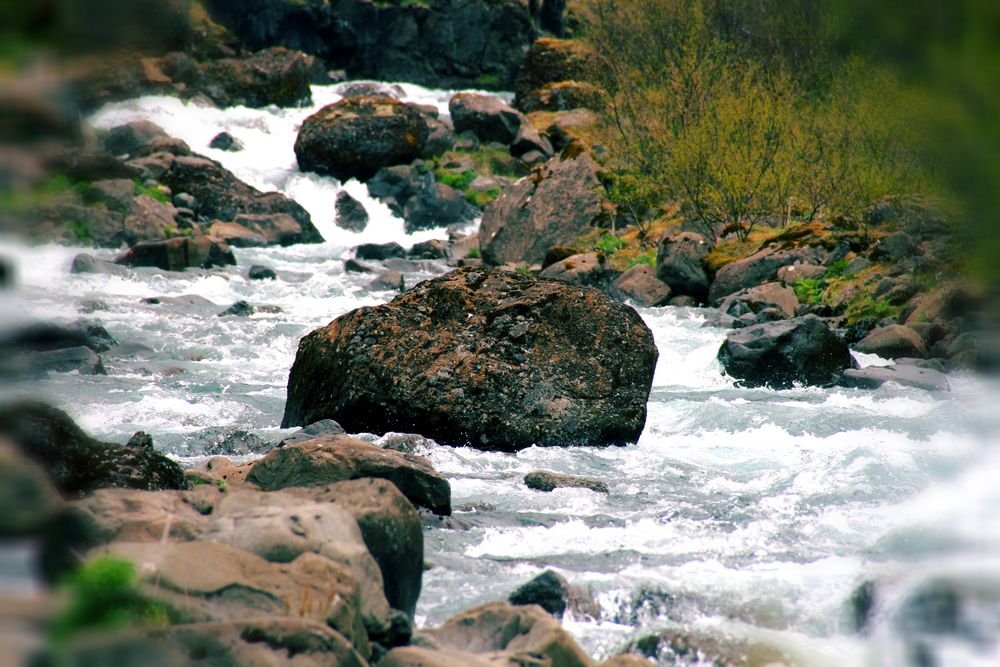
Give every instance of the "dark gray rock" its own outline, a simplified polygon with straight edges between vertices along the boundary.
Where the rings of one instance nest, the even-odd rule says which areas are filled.
[[[888,382],[931,391],[950,391],[950,386],[946,377],[941,371],[909,364],[897,364],[883,367],[870,366],[863,369],[846,369],[840,380],[841,386],[869,389],[877,388]]]
[[[825,321],[813,315],[778,322],[758,324],[730,333],[720,348],[718,358],[727,374],[743,386],[767,386],[775,388],[789,388],[796,384],[825,386],[836,382],[843,371],[855,365],[846,343],[832,331]]]
[[[261,265],[252,265],[248,272],[248,278],[251,280],[276,280],[277,276],[274,270],[268,267]]]
[[[606,483],[596,480],[576,476],[540,471],[534,471],[524,476],[524,484],[531,489],[546,492],[550,492],[557,488],[584,488],[599,493],[609,494],[609,489]]]
[[[456,132],[472,131],[482,142],[498,142],[508,146],[514,142],[523,125],[530,125],[525,116],[494,96],[472,93],[460,93],[453,96],[449,102],[449,111]],[[530,132],[526,132],[525,145],[530,138]],[[521,151],[521,153],[536,147],[536,145]]]
[[[241,300],[236,302],[231,306],[217,315],[220,317],[226,316],[249,317],[257,312],[257,308],[245,300]]]
[[[241,141],[228,132],[224,131],[214,136],[210,142],[208,147],[215,149],[232,152],[237,152],[242,151],[245,147]]]
[[[128,268],[107,260],[97,258],[89,254],[82,253],[74,257],[71,267],[70,272],[74,274],[103,274],[125,276],[131,274]]]
[[[661,238],[657,251],[657,278],[666,283],[677,296],[691,296],[701,303],[707,299],[709,287],[709,278],[701,262],[712,249],[707,237],[693,232],[682,232],[674,234],[668,234]]]
[[[337,195],[335,205],[335,224],[341,228],[356,232],[361,232],[366,228],[369,218],[368,214],[364,206],[348,193],[342,189]]]
[[[405,258],[406,252],[402,246],[394,242],[380,244],[362,244],[354,248],[356,259],[363,260],[383,260],[394,257]]]
[[[565,611],[573,594],[569,584],[563,577],[552,570],[546,570],[513,591],[508,598],[508,602],[513,605],[528,605],[537,604],[554,616],[561,617]]]

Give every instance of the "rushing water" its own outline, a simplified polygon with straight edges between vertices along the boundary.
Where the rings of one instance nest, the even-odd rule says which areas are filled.
[[[876,391],[804,388],[782,391],[735,388],[714,357],[726,331],[702,326],[705,312],[691,308],[640,309],[660,350],[646,427],[638,445],[616,448],[535,447],[512,455],[430,445],[422,451],[451,482],[456,520],[451,528],[432,524],[424,534],[431,569],[426,572],[417,622],[430,626],[476,603],[505,598],[516,585],[551,567],[595,597],[601,618],[569,615],[564,624],[593,655],[609,656],[645,632],[677,627],[701,636],[719,633],[780,647],[804,665],[1000,665],[1000,463],[998,387],[979,377],[951,375],[952,393],[940,395],[888,385]],[[154,434],[158,447],[186,461],[199,461],[208,443],[237,428],[277,441],[288,373],[299,337],[348,310],[388,299],[392,294],[368,290],[369,277],[343,272],[343,260],[359,242],[396,240],[404,245],[445,234],[444,229],[407,236],[386,207],[368,197],[364,186],[297,172],[292,147],[299,122],[317,108],[338,99],[336,87],[317,87],[310,109],[213,109],[158,96],[109,106],[91,118],[100,128],[148,117],[260,189],[283,191],[307,208],[327,243],[286,248],[235,249],[239,267],[174,274],[142,268],[128,277],[68,274],[71,258],[82,249],[0,242],[0,250],[17,264],[18,286],[0,294],[0,325],[8,327],[27,320],[99,319],[120,342],[140,344],[127,355],[106,354],[107,377],[57,373],[41,382],[0,386],[0,393],[42,396],[68,411],[85,429],[107,440],[123,441],[140,428]],[[919,624],[905,603],[931,582],[944,580],[964,593],[949,632]],[[536,468],[605,480],[610,495],[575,489],[541,493],[523,487],[522,475]],[[372,220],[360,235],[333,225],[334,196],[342,186],[363,203]],[[846,603],[861,581],[877,582],[873,621],[863,636],[851,629]],[[282,308],[246,318],[216,316],[238,299]],[[232,154],[207,148],[210,138],[223,129],[242,140],[247,150]],[[446,108],[449,93],[404,85],[407,99]],[[145,296],[203,296],[217,305],[144,304]],[[277,281],[248,281],[245,269],[255,262],[275,268]],[[443,263],[430,263],[417,279],[445,271]],[[859,354],[864,364],[885,362]]]

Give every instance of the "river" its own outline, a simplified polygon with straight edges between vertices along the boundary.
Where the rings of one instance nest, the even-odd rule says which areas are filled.
[[[698,635],[724,635],[780,647],[805,665],[997,665],[1000,656],[1000,386],[970,374],[950,374],[952,393],[936,394],[889,385],[875,391],[807,388],[780,391],[736,388],[714,358],[726,330],[702,326],[708,310],[669,307],[638,310],[653,332],[660,352],[644,431],[637,445],[619,448],[533,447],[514,455],[426,444],[421,450],[451,482],[457,527],[427,526],[427,570],[417,621],[430,626],[469,606],[507,596],[514,587],[550,567],[595,597],[601,619],[570,615],[564,624],[591,654],[606,658],[643,633],[674,627]],[[141,268],[128,277],[69,274],[72,257],[85,250],[110,259],[116,253],[1,240],[0,253],[15,259],[18,284],[0,295],[0,325],[7,327],[29,320],[99,319],[121,343],[139,344],[128,355],[106,355],[107,376],[55,374],[45,381],[0,386],[0,394],[39,396],[68,411],[87,430],[103,439],[122,442],[138,429],[153,433],[158,447],[186,462],[203,461],[205,448],[238,428],[272,441],[279,439],[287,376],[300,336],[355,307],[383,302],[393,294],[368,290],[369,276],[344,273],[343,262],[358,243],[396,241],[403,245],[447,235],[443,229],[409,235],[385,206],[367,196],[365,185],[297,172],[292,147],[298,125],[310,112],[339,98],[336,86],[314,87],[313,105],[298,109],[217,109],[161,96],[109,105],[90,119],[103,128],[141,118],[152,120],[260,189],[282,191],[307,208],[325,244],[235,250],[239,267],[179,274]],[[924,625],[907,600],[941,580],[964,593],[952,632]],[[536,468],[597,478],[611,487],[608,495],[574,488],[542,493],[525,488],[522,476]],[[342,187],[363,203],[372,219],[364,233],[349,232],[334,226],[334,199]],[[869,628],[860,635],[851,627],[848,600],[862,581],[876,581],[876,603]],[[405,99],[446,109],[449,93],[404,84]],[[218,312],[240,299],[281,309],[248,317],[217,317]],[[225,129],[247,146],[236,154],[210,149],[208,142]],[[200,295],[216,305],[146,304],[143,297]],[[248,281],[245,270],[257,262],[277,270],[275,281]],[[667,652],[660,655],[664,665],[702,663]],[[440,262],[417,279],[447,270]],[[861,364],[886,362],[860,354]]]

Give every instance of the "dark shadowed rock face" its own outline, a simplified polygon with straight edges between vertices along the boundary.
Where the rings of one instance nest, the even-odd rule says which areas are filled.
[[[258,107],[274,104],[280,106],[292,106],[308,102],[311,98],[310,85],[310,74],[316,59],[303,53],[275,46],[244,58],[228,58],[208,63],[199,67],[196,82],[197,87],[217,104],[225,107],[239,105]]]
[[[657,354],[651,333],[632,308],[613,302],[595,289],[495,270],[467,267],[420,284],[386,305],[356,309],[302,339],[290,374],[283,426],[306,424],[325,418],[337,419],[349,432],[416,432],[445,444],[467,444],[484,449],[512,451],[532,445],[609,445],[636,442],[645,422],[647,401]]]
[[[843,370],[855,366],[847,345],[823,320],[813,315],[751,326],[729,334],[719,350],[718,357],[726,372],[744,386],[769,386],[775,388],[788,388],[797,383],[809,385],[827,385],[836,382]]]
[[[417,107],[387,97],[372,96],[347,98],[323,108],[306,119],[301,126],[294,148],[300,169],[334,176],[342,181],[353,177],[363,181],[368,180],[382,167],[408,163],[420,156],[429,132],[426,122]]]

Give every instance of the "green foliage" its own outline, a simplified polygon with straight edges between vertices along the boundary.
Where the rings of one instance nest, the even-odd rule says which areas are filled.
[[[481,251],[479,247],[475,247],[470,249],[467,255],[468,258],[475,259],[481,258]]]
[[[89,225],[86,221],[76,220],[71,220],[66,224],[73,235],[75,239],[84,244],[89,244],[93,242],[93,239]]]
[[[629,263],[629,268],[636,265],[643,264],[655,269],[656,267],[656,248],[649,248],[644,252],[636,255]]]
[[[149,598],[139,590],[133,563],[112,557],[102,557],[85,565],[69,577],[64,586],[69,597],[68,605],[54,620],[52,627],[52,637],[58,643],[63,643],[82,631],[99,628],[106,629],[141,626],[161,626],[177,620],[176,614],[165,605]]]
[[[221,479],[217,481],[217,488],[222,492],[226,492],[228,489],[228,485],[227,480]]]
[[[820,303],[827,284],[823,278],[815,279],[799,279],[793,285],[793,289],[800,303],[807,304],[811,304]]]
[[[484,89],[497,89],[501,87],[502,81],[498,75],[494,74],[485,74],[476,78],[474,81],[475,86]]]
[[[932,187],[921,157],[919,133],[913,119],[922,102],[892,70],[839,53],[828,29],[830,3],[766,0],[584,0],[582,33],[596,55],[591,76],[607,91],[609,103],[600,126],[600,142],[610,147],[609,175],[603,179],[615,204],[637,217],[655,215],[664,203],[677,202],[684,217],[713,239],[732,233],[744,241],[763,220],[788,222],[794,212],[808,220],[818,216],[862,219],[861,213],[881,194],[911,192]]]
[[[169,203],[169,196],[161,189],[154,187],[148,187],[136,178],[135,183],[135,195],[147,195],[162,203]]]
[[[458,173],[445,170],[441,170],[436,173],[436,180],[457,190],[463,190],[469,186],[475,179],[477,175],[473,170],[468,169]]]
[[[599,252],[606,255],[612,255],[628,245],[626,241],[610,234],[606,234],[594,244],[594,249]]]
[[[501,189],[496,187],[481,191],[475,191],[467,189],[462,192],[471,203],[481,209],[496,199],[501,192]]]

